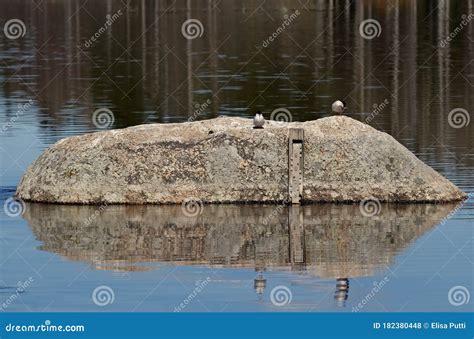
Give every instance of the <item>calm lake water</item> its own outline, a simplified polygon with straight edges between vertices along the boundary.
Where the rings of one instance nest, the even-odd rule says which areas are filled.
[[[22,215],[14,216],[0,208],[0,310],[5,311],[434,311],[473,311],[473,302],[462,302],[473,292],[474,160],[474,86],[474,16],[474,1],[297,1],[203,0],[191,1],[12,1],[0,0],[0,23],[4,26],[11,19],[21,20],[19,37],[11,38],[3,28],[0,33],[0,193],[1,205],[11,197],[23,172],[49,145],[64,137],[100,130],[93,112],[106,108],[113,113],[107,129],[151,123],[209,119],[221,115],[251,117],[261,109],[268,120],[273,110],[285,107],[294,122],[328,117],[332,101],[343,98],[349,107],[348,115],[388,133],[471,196],[465,203],[436,205],[381,205],[378,216],[363,216],[358,205],[272,206],[203,206],[202,213],[187,217],[179,206],[124,206],[90,207],[26,204]],[[198,19],[196,39],[187,39],[182,32],[183,21]],[[373,18],[375,33],[360,31],[362,21]]]

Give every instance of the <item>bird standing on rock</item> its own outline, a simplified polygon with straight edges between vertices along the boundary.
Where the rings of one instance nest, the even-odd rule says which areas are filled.
[[[257,112],[253,120],[254,129],[262,129],[265,123],[265,119],[263,116],[261,111],[257,111]]]
[[[345,102],[340,100],[336,100],[332,105],[332,111],[338,115],[342,115],[347,108],[347,107]]]

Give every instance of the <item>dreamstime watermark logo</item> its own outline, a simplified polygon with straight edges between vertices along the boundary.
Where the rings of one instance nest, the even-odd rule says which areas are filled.
[[[203,203],[200,199],[192,198],[186,198],[183,202],[181,206],[181,208],[184,214],[189,217],[195,217],[201,215],[203,211]]]
[[[0,311],[4,311],[5,310],[18,298],[20,294],[25,292],[26,290],[34,281],[33,277],[30,276],[27,280],[23,281],[19,281],[15,290],[0,306]]]
[[[287,287],[282,285],[280,285],[273,288],[270,293],[270,299],[271,301],[274,305],[279,307],[287,305],[291,303],[292,299],[292,294],[291,290]]]
[[[362,200],[359,205],[359,209],[362,215],[367,217],[371,217],[379,214],[381,210],[381,204],[379,200],[373,197],[371,197]]]
[[[362,21],[359,26],[359,34],[360,34],[362,38],[370,40],[380,36],[382,30],[379,21],[378,21],[374,19],[369,19]]]
[[[92,297],[92,299],[95,304],[101,307],[114,303],[115,295],[113,290],[110,286],[102,285],[97,287],[93,290]]]
[[[380,291],[385,284],[389,282],[389,278],[386,276],[385,278],[380,281],[374,281],[373,286],[374,286],[371,290],[357,305],[352,308],[352,312],[357,312],[363,309],[368,302]]]
[[[373,109],[371,113],[365,120],[366,123],[368,124],[379,114],[384,110],[389,103],[389,99],[385,99],[382,103],[378,104],[373,104]]]
[[[22,104],[18,104],[18,110],[16,111],[14,116],[10,118],[8,122],[3,125],[1,131],[2,133],[6,131],[13,126],[14,123],[29,110],[33,103],[33,99],[29,99],[26,103]]]
[[[187,39],[191,40],[202,37],[204,30],[204,29],[203,25],[201,21],[197,19],[189,19],[184,22],[183,23],[181,29],[182,35]]]
[[[6,22],[4,26],[4,33],[7,38],[12,40],[16,40],[17,39],[24,36],[26,33],[26,27],[23,21],[15,18],[16,19],[11,19]]]
[[[108,206],[107,202],[102,205],[100,205],[100,207],[94,211],[94,213],[87,218],[84,223],[85,226],[88,226],[104,211]]]
[[[464,286],[453,286],[448,292],[448,300],[451,305],[456,306],[460,306],[468,304],[470,300],[470,294],[468,289]]]
[[[50,320],[45,320],[44,323],[37,325],[29,323],[28,325],[22,324],[14,324],[10,323],[5,326],[5,331],[8,332],[20,333],[41,332],[85,332],[85,325],[60,325],[52,324]]]
[[[109,14],[106,15],[106,20],[104,24],[87,40],[84,43],[84,47],[87,48],[91,47],[100,37],[114,22],[118,20],[119,17],[123,14],[121,9],[111,15]]]
[[[449,112],[448,117],[448,122],[451,127],[457,129],[465,127],[469,125],[470,121],[470,115],[468,111],[466,109],[462,108],[454,108]]]
[[[104,108],[100,108],[93,112],[92,120],[93,124],[98,128],[103,129],[108,128],[112,126],[115,120],[115,118],[114,114],[110,109]]]
[[[193,290],[178,306],[174,308],[174,312],[180,312],[189,305],[196,296],[203,291],[206,286],[211,282],[211,278],[207,277],[204,281],[199,280],[195,282],[195,287]]]
[[[277,108],[271,112],[270,119],[271,120],[277,121],[280,122],[291,122],[292,120],[292,115],[290,111],[288,109],[284,108]]]
[[[460,203],[438,224],[440,225],[444,225],[448,220],[452,218],[452,216],[456,214],[465,204],[465,201]],[[472,197],[474,197],[474,193],[468,193],[467,195],[468,199]]]
[[[268,216],[263,219],[262,224],[265,226],[267,226],[271,220],[281,213],[288,203],[289,203],[292,201],[284,199],[286,200],[283,200],[282,204],[281,204],[274,209]]]
[[[205,111],[211,103],[211,101],[212,100],[208,99],[202,104],[196,103],[195,106],[195,110],[192,115],[188,118],[188,122],[196,121],[194,120]]]
[[[23,200],[12,197],[9,198],[4,201],[4,211],[7,216],[12,217],[17,217],[23,214],[26,208],[26,206]]]
[[[295,10],[294,12],[289,15],[285,14],[284,16],[284,20],[280,26],[265,40],[262,43],[262,47],[265,48],[269,46],[271,42],[272,42],[297,18],[300,14],[299,10]]]
[[[471,22],[474,17],[474,13],[473,15],[472,13],[468,15],[464,14],[461,17],[461,21],[459,25],[445,38],[440,41],[439,44],[440,47],[443,48],[447,46],[449,42],[451,42],[463,29],[465,27]]]

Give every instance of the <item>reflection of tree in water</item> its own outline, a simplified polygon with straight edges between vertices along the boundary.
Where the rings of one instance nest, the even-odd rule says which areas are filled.
[[[19,103],[31,97],[36,103],[29,114],[42,130],[47,143],[55,141],[59,134],[93,130],[92,114],[98,107],[109,107],[115,114],[115,128],[151,122],[185,121],[192,113],[193,107],[209,99],[212,103],[197,119],[203,119],[225,114],[251,115],[248,107],[269,109],[265,98],[271,98],[274,107],[292,107],[292,116],[299,121],[324,116],[328,110],[328,97],[348,97],[349,108],[363,119],[373,111],[373,105],[389,99],[390,105],[370,123],[394,136],[402,132],[414,137],[417,150],[432,145],[431,131],[438,131],[444,142],[457,146],[474,147],[468,128],[452,131],[444,121],[454,92],[459,107],[473,107],[472,84],[458,73],[473,74],[472,50],[469,38],[474,25],[466,26],[453,43],[438,49],[437,44],[451,33],[446,14],[454,21],[463,14],[471,12],[468,2],[445,2],[440,5],[428,0],[418,1],[399,1],[389,4],[377,1],[352,1],[310,2],[287,31],[291,38],[281,36],[259,53],[257,48],[292,6],[290,0],[279,0],[261,3],[250,0],[173,2],[151,1],[118,1],[45,1],[40,2],[0,2],[0,12],[27,22],[27,33],[21,40],[10,40],[0,34],[0,42],[4,46],[1,59],[9,66],[0,68],[7,116],[13,116]],[[354,37],[360,22],[369,15],[381,21],[382,35],[368,42]],[[199,18],[204,28],[203,37],[190,41],[181,36],[181,25],[188,17]],[[96,33],[108,14],[114,14],[119,10],[123,13],[90,48],[86,48],[83,43]],[[317,40],[311,32],[324,32]],[[463,157],[461,161],[471,163],[471,157]],[[304,47],[303,53],[291,40]],[[281,76],[275,76],[275,68],[281,72]]]
[[[275,215],[276,206],[268,205],[251,206],[233,205],[206,205],[199,217],[186,217],[179,206],[109,206],[86,226],[85,221],[97,210],[91,206],[72,206],[29,204],[24,214],[38,240],[42,242],[41,249],[56,253],[69,259],[91,262],[97,269],[137,270],[143,267],[140,263],[151,262],[168,262],[174,265],[208,265],[214,267],[252,267],[257,271],[254,287],[257,293],[263,293],[267,281],[263,274],[266,270],[287,270],[319,277],[323,279],[336,279],[335,299],[342,305],[347,298],[349,278],[372,275],[390,264],[394,256],[443,219],[455,208],[455,204],[431,205],[383,205],[380,215],[372,217],[364,217],[360,212],[358,205],[319,205],[281,208]]]

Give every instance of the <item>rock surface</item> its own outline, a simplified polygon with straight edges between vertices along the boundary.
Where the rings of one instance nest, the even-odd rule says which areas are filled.
[[[84,204],[117,204],[182,203],[192,199],[208,203],[251,202],[280,202],[288,200],[288,128],[304,128],[304,163],[303,202],[355,202],[370,198],[391,202],[445,202],[465,199],[465,194],[449,181],[424,163],[389,135],[348,117],[334,116],[313,121],[288,123],[268,121],[264,129],[253,129],[251,119],[224,117],[209,120],[176,124],[151,124],[72,137],[61,140],[49,148],[28,168],[17,189],[17,197],[26,201]]]

